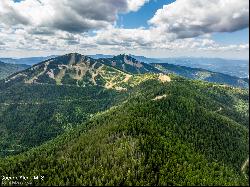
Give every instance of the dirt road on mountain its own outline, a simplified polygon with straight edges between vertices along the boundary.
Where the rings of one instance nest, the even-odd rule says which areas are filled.
[[[245,176],[247,180],[248,176],[245,170],[246,170],[246,168],[249,164],[249,157],[244,163],[241,168],[241,169],[242,172]]]

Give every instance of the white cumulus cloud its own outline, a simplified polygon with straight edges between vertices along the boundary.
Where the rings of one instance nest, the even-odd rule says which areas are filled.
[[[128,29],[116,27],[115,23],[119,14],[133,11],[137,11],[146,3],[151,0],[23,0],[17,3],[12,0],[0,0],[0,43],[0,55],[13,54],[42,54],[44,51],[47,54],[55,53],[62,54],[70,51],[87,53],[99,51],[99,53],[111,52],[121,53],[128,52],[145,51],[146,54],[155,52],[163,56],[167,56],[171,52],[181,54],[189,51],[192,54],[201,54],[201,52],[222,53],[234,56],[248,53],[249,47],[249,43],[233,44],[219,44],[211,38],[213,32],[230,32],[244,28],[249,26],[248,6],[249,4],[247,0],[178,0],[171,4],[165,6],[157,11],[152,19],[148,22],[153,25],[149,28],[136,28]]]
[[[161,9],[159,9],[149,23],[156,27],[158,27],[164,32],[177,34],[176,35],[177,38],[183,38],[194,37],[208,33],[219,32],[231,32],[243,29],[249,27],[249,0],[177,0],[171,4],[166,5]]]
[[[128,9],[132,11],[136,11],[140,8],[146,3],[150,1],[148,0],[128,0]]]
[[[15,2],[12,0],[0,0],[0,22],[8,26],[25,25],[44,28],[57,29],[74,33],[78,33],[87,31],[91,29],[97,29],[107,27],[111,25],[116,21],[118,13],[124,13],[132,11],[136,11],[147,2],[150,0],[24,0],[19,2]]]

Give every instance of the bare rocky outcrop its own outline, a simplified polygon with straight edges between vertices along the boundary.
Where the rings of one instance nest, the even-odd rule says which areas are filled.
[[[164,83],[167,82],[171,82],[171,78],[170,77],[166,75],[160,74],[159,76],[159,80]]]

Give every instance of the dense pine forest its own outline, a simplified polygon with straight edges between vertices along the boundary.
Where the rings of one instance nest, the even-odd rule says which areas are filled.
[[[150,185],[233,185],[239,186],[248,185],[249,167],[248,168],[249,150],[249,90],[200,81],[190,80],[171,74],[165,75],[152,72],[146,67],[140,72],[140,63],[131,59],[126,59],[126,66],[121,63],[117,69],[114,65],[100,61],[96,62],[84,57],[70,55],[59,58],[64,59],[63,63],[52,60],[47,65],[41,64],[23,72],[15,74],[1,82],[0,103],[0,179],[1,185],[107,185],[115,186]],[[53,68],[54,75],[50,76]],[[88,71],[81,72],[82,68]],[[67,78],[67,82],[62,81]]]

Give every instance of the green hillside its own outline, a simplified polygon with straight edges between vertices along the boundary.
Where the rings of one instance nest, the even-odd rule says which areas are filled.
[[[93,86],[98,86],[102,87],[106,89],[112,89],[120,91],[125,90],[130,87],[132,82],[137,82],[137,84],[141,81],[137,80],[134,80],[135,75],[133,72],[121,70],[106,63],[101,60],[96,60],[86,56],[79,54],[75,53],[71,53],[66,55],[50,59],[33,66],[26,70],[18,72],[12,75],[7,78],[0,84],[0,88],[4,89],[8,87],[12,87],[18,83],[29,85],[39,85],[70,86],[84,87]]]
[[[110,67],[107,67],[93,60],[78,54],[69,54],[43,62],[23,71],[15,73],[4,80],[0,83],[1,92],[0,97],[0,156],[4,156],[16,154],[27,150],[32,147],[39,145],[77,126],[96,113],[107,109],[115,103],[117,99],[115,99],[124,93],[118,90],[123,88],[117,86],[113,82],[119,78],[121,82],[126,78],[126,74]]]
[[[99,61],[104,64],[115,68],[127,73],[134,74],[157,73],[171,74],[175,74],[187,78],[197,80],[201,80],[209,82],[221,84],[225,84],[230,86],[244,88],[249,88],[249,83],[248,79],[241,78],[217,72],[210,71],[205,69],[198,68],[194,68],[172,64],[166,63],[161,63],[154,59],[142,58],[135,56],[129,56],[124,54],[122,55],[115,56],[111,58],[100,58]],[[144,60],[148,63],[144,63],[143,61]]]
[[[249,86],[249,82],[245,79],[221,73],[209,71],[204,69],[198,68],[192,68],[184,66],[176,65],[165,63],[153,63],[152,65],[159,70],[165,73],[172,73],[188,78],[197,80],[201,80],[205,81],[212,82],[220,84],[224,84],[236,87],[248,88]]]
[[[127,90],[139,84],[145,80],[158,77],[158,75],[149,74],[142,77],[135,75],[129,74],[101,63],[91,58],[74,53],[55,58],[42,62],[23,71],[16,73],[1,81],[0,86],[0,156],[5,156],[17,154],[39,145],[77,126],[85,121],[98,112],[106,110],[117,103],[129,94]]]
[[[0,156],[4,156],[17,153],[22,152],[34,146],[40,145],[44,142],[54,138],[60,134],[73,128],[80,124],[97,112],[105,110],[114,104],[116,99],[120,95],[118,92],[111,90],[105,90],[101,87],[88,87],[88,89],[76,87],[43,85],[32,85],[19,84],[5,90],[1,93],[0,106]]]
[[[169,74],[169,73],[178,75],[195,80],[201,80],[220,84],[224,84],[236,87],[247,88],[249,87],[249,81],[246,79],[228,75],[222,73],[214,72],[198,68],[193,68],[177,65],[165,63],[150,63],[151,59],[145,59],[148,63],[141,62],[130,56],[124,54],[112,57],[113,58],[105,58],[95,59],[75,53],[65,55],[46,60],[41,63],[37,64],[25,71],[18,72],[29,67],[25,65],[15,65],[0,63],[0,79],[8,76],[16,72],[15,76],[12,76],[5,81],[11,83],[20,80],[26,83],[35,83],[65,85],[65,84],[81,86],[94,85],[102,85],[111,88],[115,82],[127,80],[129,75],[134,74],[160,73]],[[115,73],[116,77],[112,78]],[[122,89],[119,86],[118,89]]]
[[[115,106],[91,116],[87,119],[56,138],[40,146],[18,155],[0,159],[0,171],[2,176],[24,176],[28,177],[39,176],[39,180],[30,178],[22,179],[15,179],[9,180],[23,184],[30,183],[36,185],[247,185],[248,182],[242,167],[248,158],[249,151],[248,112],[248,90],[239,89],[206,83],[199,81],[193,81],[174,76],[154,75],[139,75],[130,80],[136,82],[133,87],[128,87],[126,91],[121,92],[114,98],[117,98]],[[2,184],[10,184],[6,178],[2,178]],[[115,93],[118,90],[112,89]]]
[[[159,70],[153,66],[149,64],[142,62],[138,61],[134,58],[130,56],[124,54],[122,55],[115,56],[112,58],[103,58],[99,59],[100,62],[107,65],[114,67],[127,73],[137,74],[154,73],[159,73],[163,72]]]
[[[28,65],[20,64],[13,64],[5,63],[0,61],[0,80],[6,78],[12,74],[17,73],[15,72],[21,71],[28,68],[29,67]]]

